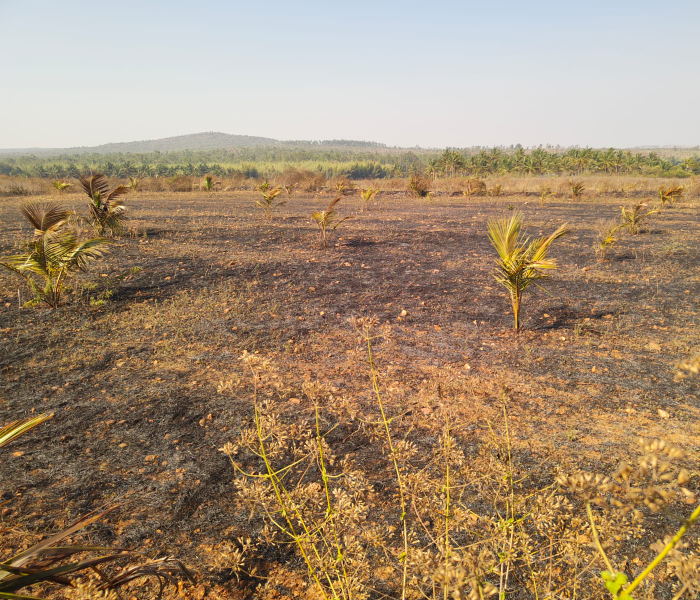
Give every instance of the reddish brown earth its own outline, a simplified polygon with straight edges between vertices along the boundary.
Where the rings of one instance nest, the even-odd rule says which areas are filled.
[[[695,459],[700,458],[700,405],[694,380],[673,381],[677,363],[698,351],[700,280],[700,217],[696,200],[681,202],[654,218],[642,234],[624,237],[603,263],[594,254],[596,221],[617,216],[622,199],[602,198],[574,203],[555,199],[544,207],[534,198],[518,197],[422,200],[384,194],[365,212],[358,198],[347,197],[339,205],[340,216],[353,216],[336,233],[329,248],[321,249],[311,212],[325,207],[329,198],[293,197],[266,222],[251,193],[220,193],[144,194],[128,198],[131,233],[114,244],[107,259],[80,278],[61,309],[20,308],[29,291],[9,271],[0,271],[0,405],[3,423],[36,411],[55,413],[52,419],[5,450],[3,461],[4,527],[13,527],[17,546],[26,535],[41,534],[105,504],[120,502],[121,510],[92,529],[91,539],[178,556],[201,573],[202,585],[235,595],[240,588],[227,570],[214,567],[211,546],[247,532],[247,513],[237,504],[231,465],[218,449],[251,420],[253,388],[240,356],[244,350],[269,358],[284,382],[277,395],[287,417],[313,426],[313,405],[300,390],[304,381],[321,380],[361,414],[371,412],[372,392],[364,346],[348,320],[355,316],[373,316],[389,327],[387,336],[375,342],[376,359],[386,404],[406,428],[415,427],[417,444],[430,443],[435,431],[434,407],[446,401],[473,432],[500,418],[505,385],[515,446],[537,479],[547,480],[556,469],[576,465],[598,468],[612,465],[632,453],[636,436],[661,437],[686,448]],[[546,289],[526,298],[523,331],[514,333],[508,300],[491,275],[495,256],[486,234],[487,220],[509,214],[509,207],[524,213],[527,233],[537,236],[568,222],[573,232],[555,244],[551,255],[561,263]],[[0,202],[0,255],[12,254],[31,234],[18,211],[19,199]],[[336,450],[356,453],[373,473],[374,451],[351,438],[352,424],[344,421],[335,433]],[[73,194],[66,201],[82,211],[84,199]],[[329,422],[342,417],[327,406]]]

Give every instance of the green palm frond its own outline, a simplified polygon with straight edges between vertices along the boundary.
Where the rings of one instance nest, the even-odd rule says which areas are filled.
[[[361,199],[364,201],[366,207],[369,209],[370,202],[373,200],[379,191],[378,189],[374,189],[370,187],[371,188],[363,189],[360,192]]]
[[[621,207],[620,222],[620,226],[628,229],[629,233],[636,236],[641,231],[644,221],[661,210],[662,205],[655,209],[649,208],[647,202],[642,201],[632,206],[625,206]]]
[[[614,221],[610,222],[603,221],[599,224],[597,244],[596,250],[600,261],[605,261],[608,252],[618,241],[617,232],[621,230],[625,225]]]
[[[52,183],[54,187],[59,193],[59,194],[64,192],[69,186],[70,188],[72,184],[69,183],[62,180],[53,180]]]

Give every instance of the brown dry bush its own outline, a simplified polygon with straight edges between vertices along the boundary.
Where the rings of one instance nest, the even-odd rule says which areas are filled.
[[[0,197],[18,197],[42,195],[46,195],[52,192],[53,186],[51,180],[39,178],[22,178],[6,176],[0,176]]]
[[[379,187],[382,191],[395,192],[406,192],[406,184],[405,180],[398,178],[389,178],[381,181],[377,183],[375,187]]]
[[[190,192],[193,190],[195,182],[195,178],[187,176],[182,175],[178,175],[167,179],[167,183],[166,183],[168,191],[175,192]]]
[[[246,179],[245,175],[241,174],[236,174],[222,179],[221,186],[222,191],[236,191],[242,189],[245,183]]]
[[[458,178],[443,178],[432,181],[431,187],[434,191],[447,196],[461,195],[463,187],[464,178]]]
[[[695,199],[700,198],[700,178],[696,177],[692,177],[687,184],[687,191],[685,194],[686,198],[693,198]]]
[[[308,170],[298,169],[292,167],[288,167],[283,171],[281,175],[275,178],[275,183],[285,187],[289,187],[294,186],[304,192],[311,193],[320,191],[326,185],[326,181],[322,174]]]
[[[161,178],[149,177],[147,178],[141,178],[139,182],[139,190],[143,192],[161,192],[166,191],[165,179]]]
[[[469,198],[473,196],[485,196],[487,193],[487,188],[486,184],[483,180],[476,178],[471,178],[464,181],[462,192],[465,197]]]
[[[302,386],[307,408],[296,418],[283,415],[280,401],[289,385],[272,362],[257,355],[243,354],[255,389],[255,416],[243,427],[238,438],[222,448],[234,466],[237,494],[249,512],[250,536],[221,551],[219,565],[258,582],[254,597],[275,598],[291,577],[309,577],[305,598],[406,598],[517,598],[612,598],[606,587],[636,575],[634,599],[678,598],[698,592],[697,541],[687,538],[673,547],[666,563],[653,580],[642,576],[644,567],[669,541],[694,499],[698,487],[681,450],[655,440],[641,440],[639,457],[624,463],[610,476],[582,471],[552,475],[548,482],[535,475],[527,455],[512,446],[508,407],[511,401],[507,390],[503,389],[501,422],[489,422],[485,434],[470,433],[450,409],[450,397],[462,385],[457,377],[442,378],[436,383],[439,399],[431,431],[405,425],[400,415],[387,413],[371,351],[376,322],[361,318],[354,322],[367,346],[375,408],[360,413],[348,398],[334,395],[325,383],[311,380]],[[373,448],[377,459],[374,471],[362,463],[361,453],[342,449],[350,439],[352,448]],[[286,565],[283,573],[268,567],[271,557],[280,556]]]
[[[419,175],[412,175],[409,179],[408,186],[408,190],[415,196],[421,198],[428,196],[430,189],[431,181]]]

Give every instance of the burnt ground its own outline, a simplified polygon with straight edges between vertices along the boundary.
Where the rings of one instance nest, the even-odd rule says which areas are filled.
[[[389,326],[387,336],[375,342],[380,379],[390,411],[430,439],[434,406],[448,401],[460,417],[477,428],[500,415],[502,390],[507,387],[515,445],[548,464],[544,478],[560,467],[613,465],[632,452],[637,436],[660,437],[682,446],[698,459],[700,409],[694,380],[674,381],[675,365],[699,350],[700,233],[697,201],[687,200],[663,212],[638,236],[625,235],[603,263],[594,258],[595,222],[618,215],[620,198],[585,199],[576,204],[519,197],[421,200],[385,194],[365,212],[356,196],[342,200],[338,212],[354,217],[337,231],[329,248],[322,250],[310,213],[325,206],[329,198],[293,197],[266,222],[251,193],[142,194],[128,199],[131,233],[114,244],[107,259],[79,278],[60,310],[19,307],[29,293],[11,273],[0,270],[0,404],[4,422],[35,412],[54,412],[54,418],[8,448],[3,464],[3,493],[11,500],[2,521],[24,531],[42,533],[105,504],[119,502],[123,510],[93,529],[95,539],[178,556],[198,568],[207,582],[234,591],[237,583],[213,567],[206,549],[220,540],[245,533],[247,514],[237,505],[231,465],[218,449],[251,420],[253,390],[240,356],[244,350],[270,358],[284,381],[278,399],[290,417],[311,423],[310,403],[301,392],[302,382],[319,379],[362,412],[371,404],[371,383],[362,343],[348,320],[354,316],[372,316]],[[555,243],[551,255],[561,263],[544,292],[533,293],[525,302],[523,331],[514,333],[508,300],[492,277],[494,254],[486,235],[486,220],[508,214],[509,206],[524,213],[527,233],[541,235],[568,221],[573,233]],[[13,253],[30,232],[18,212],[18,199],[0,203],[0,254]],[[84,200],[73,194],[66,201],[80,209]]]

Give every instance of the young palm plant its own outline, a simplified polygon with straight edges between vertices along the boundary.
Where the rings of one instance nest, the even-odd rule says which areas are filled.
[[[6,257],[0,264],[25,278],[37,300],[45,303],[53,309],[60,305],[63,290],[67,280],[77,272],[87,270],[89,263],[102,257],[109,240],[102,238],[96,238],[80,241],[72,231],[64,229],[72,213],[59,204],[51,203],[27,203],[20,209],[35,230],[34,240],[28,244],[27,253]]]
[[[605,261],[607,253],[618,241],[617,232],[625,225],[612,221],[613,222],[604,221],[599,224],[597,244],[596,250],[600,261]]]
[[[494,197],[498,197],[502,195],[503,188],[502,184],[497,184],[493,186],[489,191],[490,196]]]
[[[53,180],[52,184],[59,194],[63,193],[68,187],[71,187],[71,184],[66,182],[62,180]]]
[[[667,203],[670,204],[683,197],[684,190],[684,186],[674,186],[669,188],[665,188],[661,185],[658,189],[659,198],[661,203],[661,208],[665,207]]]
[[[222,183],[219,181],[214,181],[213,177],[211,175],[207,174],[204,178],[204,188],[205,188],[207,192],[212,192],[214,188],[216,185],[220,185]]]
[[[574,181],[569,181],[569,185],[571,190],[572,195],[572,199],[579,199],[582,195],[585,189],[584,183],[581,181],[576,182]]]
[[[370,203],[375,197],[379,191],[379,190],[371,188],[361,190],[360,195],[364,203],[364,209],[369,210]]]
[[[490,241],[498,253],[497,269],[494,278],[504,286],[510,295],[514,318],[514,329],[520,329],[520,315],[523,295],[533,283],[539,287],[538,280],[548,277],[546,271],[557,268],[556,261],[547,258],[551,243],[569,232],[565,223],[548,236],[532,240],[521,235],[523,220],[522,214],[516,212],[509,218],[489,221],[488,228]]]
[[[129,186],[134,193],[136,193],[138,189],[139,182],[140,182],[139,178],[131,176],[129,178]]]
[[[643,222],[652,215],[657,213],[660,211],[660,207],[655,209],[645,209],[649,205],[645,202],[639,202],[638,204],[628,207],[623,206],[621,210],[621,223],[620,227],[627,228],[630,234],[637,235],[641,230]]]
[[[88,177],[80,177],[79,181],[83,189],[90,199],[90,213],[89,220],[94,226],[99,236],[109,236],[118,235],[123,231],[126,218],[125,212],[126,208],[123,202],[119,197],[127,194],[130,189],[126,186],[118,186],[110,191],[107,179],[103,174],[98,173]]]
[[[544,206],[548,198],[554,194],[552,191],[550,186],[542,186],[539,188],[540,200],[540,205]]]
[[[351,217],[345,217],[341,219],[337,219],[337,214],[333,207],[341,200],[342,196],[338,196],[330,203],[326,210],[314,212],[312,215],[313,220],[315,221],[319,228],[321,235],[322,246],[325,248],[327,245],[329,231],[333,231],[339,227],[342,223],[344,221]]]
[[[256,200],[256,205],[265,210],[266,218],[270,221],[272,218],[272,210],[277,207],[285,204],[286,200],[276,202],[276,199],[282,191],[281,187],[277,186],[272,189],[266,180],[262,185],[258,186],[258,188],[262,195],[262,200]]]
[[[337,181],[335,185],[336,185],[337,193],[341,195],[349,195],[354,191],[355,187],[353,183],[343,176],[342,178]]]

